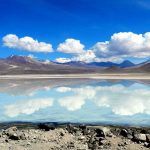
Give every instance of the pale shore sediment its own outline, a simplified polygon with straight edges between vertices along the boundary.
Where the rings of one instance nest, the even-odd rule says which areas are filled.
[[[83,78],[96,79],[130,79],[128,80],[132,79],[136,79],[149,80],[150,78],[150,74],[142,74],[135,73],[131,74],[32,74],[16,75],[0,75],[0,79],[46,79],[59,78],[63,78],[61,79],[66,78],[64,79],[69,78],[74,78],[78,79],[79,77],[79,79]]]
[[[136,79],[149,80],[150,78],[150,74],[139,74],[134,73],[132,74],[30,74],[14,75],[0,75],[0,79],[49,79],[60,78],[61,79],[65,78],[63,79],[70,78],[74,78],[79,79],[77,78],[81,79],[83,78],[96,79],[128,79],[126,80],[131,79]]]

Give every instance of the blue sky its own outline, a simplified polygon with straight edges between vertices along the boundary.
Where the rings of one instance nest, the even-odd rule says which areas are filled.
[[[33,55],[39,59],[47,59],[54,60],[57,58],[68,58],[73,60],[94,61],[105,61],[109,60],[116,61],[121,61],[120,58],[125,59],[129,59],[135,62],[143,61],[149,58],[150,49],[148,43],[149,43],[150,19],[149,20],[150,12],[150,0],[76,0],[4,0],[0,0],[0,28],[1,30],[0,35],[1,41],[0,43],[1,49],[0,57],[6,57],[13,54],[22,55]],[[24,38],[29,42],[21,44],[10,45],[12,43],[9,34],[16,35],[18,39],[28,36],[34,40],[38,40],[37,48],[33,51],[27,47],[29,45],[23,45],[29,43],[32,48],[30,41],[36,44],[30,39]],[[38,51],[39,42],[43,42],[52,46],[52,49],[45,52]],[[137,47],[134,47],[144,40],[147,41]],[[124,37],[124,41],[120,41],[120,37]],[[73,39],[68,42],[67,39]],[[129,42],[129,48],[126,46]],[[96,44],[99,42],[104,42],[103,44],[102,43]],[[140,35],[143,39],[139,39]],[[119,44],[120,48],[116,48]],[[133,47],[133,51],[129,49]],[[111,41],[111,36],[114,41]],[[121,48],[120,44],[124,45]],[[117,42],[115,38],[119,39]],[[60,43],[64,45],[59,46]],[[2,39],[6,36],[5,40]],[[116,36],[113,36],[116,32]],[[104,41],[110,41],[107,43]],[[65,48],[68,49],[66,52]],[[123,34],[118,34],[120,32]],[[132,43],[137,41],[137,43]],[[102,46],[104,46],[104,50]]]

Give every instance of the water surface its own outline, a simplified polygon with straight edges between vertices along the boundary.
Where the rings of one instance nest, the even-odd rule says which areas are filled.
[[[78,79],[45,79],[35,80],[0,80],[0,122],[22,121],[25,122],[66,122],[79,123],[102,124],[127,125],[150,126],[150,81],[145,81],[111,80],[100,80]]]

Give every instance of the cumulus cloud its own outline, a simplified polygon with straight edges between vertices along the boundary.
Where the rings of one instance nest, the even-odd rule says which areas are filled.
[[[21,38],[20,39],[17,35],[11,34],[7,34],[9,35],[4,36],[2,40],[3,40],[4,46],[15,49],[23,50],[33,52],[52,52],[53,50],[52,45],[44,42],[39,42],[36,40],[35,40],[31,37],[26,36]]]
[[[116,33],[112,35],[110,40],[108,41],[102,42],[98,42],[88,50],[83,50],[84,46],[82,45],[77,51],[79,52],[74,54],[76,54],[76,55],[70,59],[67,59],[63,58],[64,62],[67,61],[67,62],[72,61],[94,62],[109,61],[117,62],[122,60],[127,57],[142,58],[150,56],[150,32],[148,32],[144,34],[138,34],[131,32],[119,32],[121,33]],[[58,48],[60,48],[62,52],[73,53],[74,48],[72,48],[76,46],[71,46],[73,42],[69,42],[66,40],[65,42],[60,44]],[[78,46],[80,42],[78,40],[78,42]],[[80,52],[78,51],[80,48]],[[77,44],[73,44],[76,45],[77,45]]]
[[[88,62],[86,63],[91,62],[95,61],[96,57],[96,56],[92,50],[88,50],[86,51],[85,51],[82,53],[76,56],[71,59],[73,61],[77,61]]]
[[[80,40],[72,39],[66,39],[65,42],[59,44],[57,50],[57,51],[65,53],[76,54],[83,53],[84,52],[84,48],[85,46],[84,45],[80,43]]]
[[[88,63],[91,62],[96,61],[96,58],[98,60],[95,55],[93,51],[92,50],[88,50],[83,52],[79,54],[78,54],[75,56],[71,58],[58,58],[54,61],[61,63],[65,63],[73,61],[79,61]]]
[[[150,32],[148,32],[144,34],[137,34],[130,32],[119,32],[121,33],[116,33],[112,35],[110,41],[101,42],[97,42],[92,48],[95,53],[97,57],[107,58],[112,57],[135,57],[140,58],[150,56]]]
[[[56,51],[64,53],[71,54],[72,58],[56,58],[55,62],[64,63],[72,61],[80,61],[88,63],[91,62],[107,62],[105,61],[119,62],[126,58],[130,57],[137,58],[144,58],[150,56],[150,32],[147,32],[143,34],[138,34],[131,32],[120,32],[118,33],[114,33],[111,37],[109,41],[106,41],[98,42],[91,47],[92,48],[84,49],[86,47],[78,40],[70,38],[66,39],[63,43],[60,43],[57,47]],[[53,50],[52,45],[44,42],[39,42],[30,37],[24,37],[20,38],[17,36],[13,34],[9,34],[4,37],[3,38],[4,45],[10,48],[14,48],[33,52],[52,52]]]
[[[43,108],[49,107],[53,105],[53,99],[48,98],[44,98],[42,99],[35,99],[27,100],[16,103],[9,105],[5,106],[5,114],[10,117],[15,117],[19,115],[24,114],[29,115],[35,112],[40,110],[41,109],[45,109]]]

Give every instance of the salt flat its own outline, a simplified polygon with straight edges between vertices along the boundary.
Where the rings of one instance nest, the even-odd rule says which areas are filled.
[[[39,75],[35,74],[31,74],[15,75],[0,75],[0,79],[43,79],[60,78],[80,78],[78,79],[82,78],[97,79],[136,79],[149,80],[150,78],[150,74],[138,73],[131,73],[133,74],[129,73],[131,74],[37,74]]]

